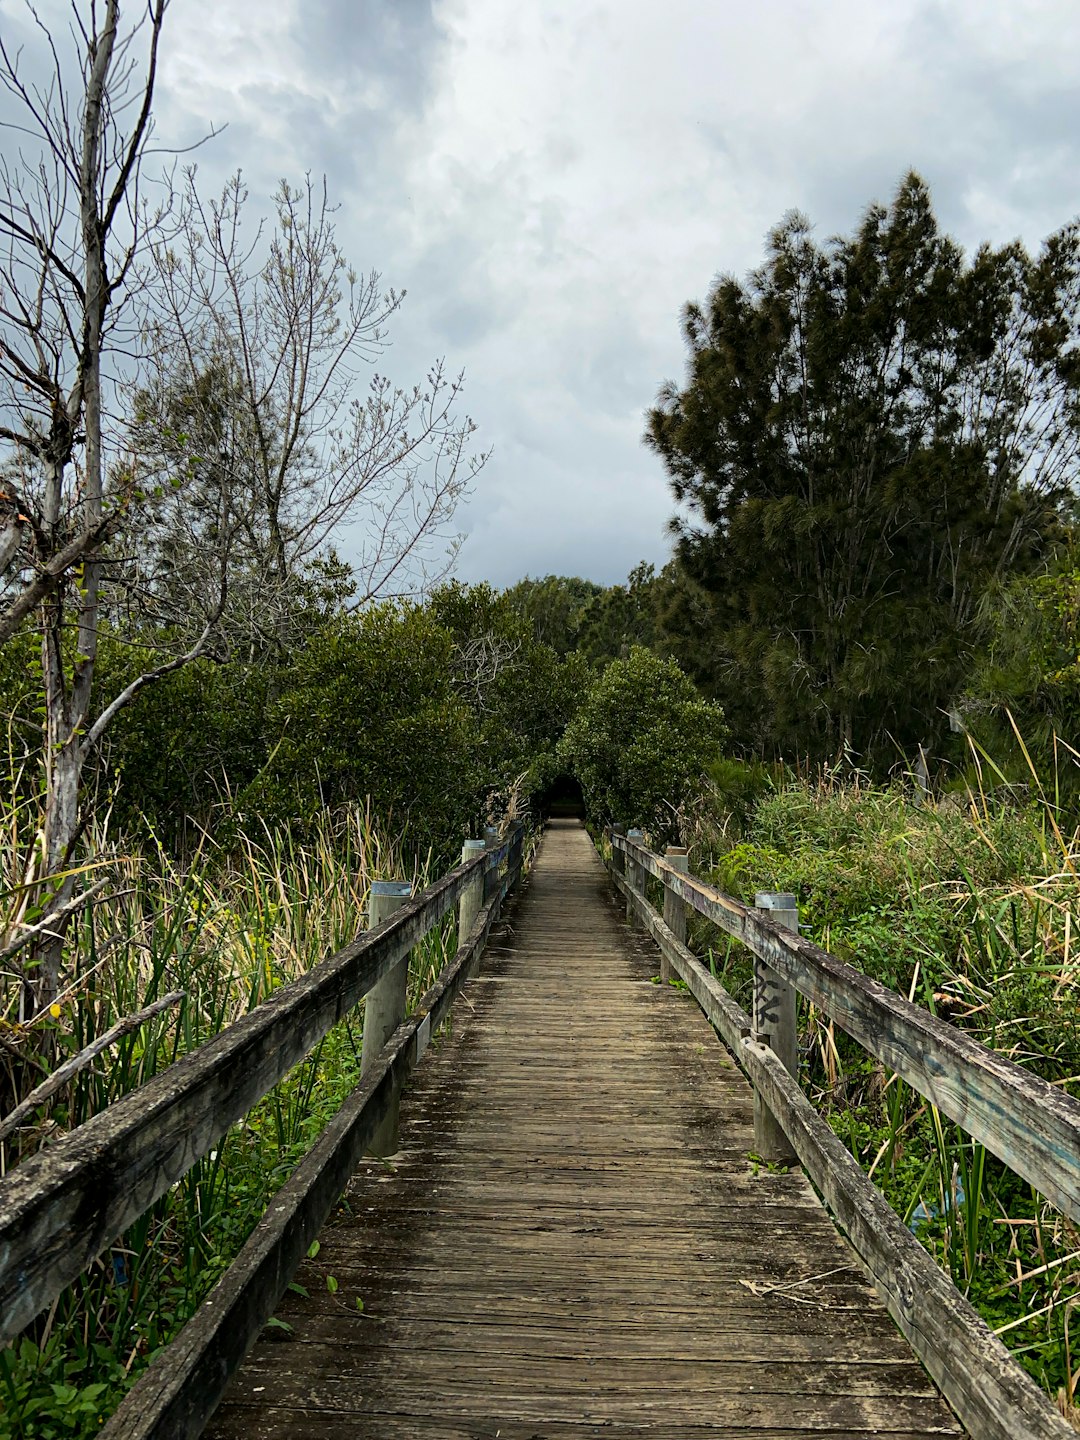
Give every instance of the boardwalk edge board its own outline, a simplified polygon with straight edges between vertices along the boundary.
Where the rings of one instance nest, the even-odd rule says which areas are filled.
[[[338,1112],[270,1204],[243,1249],[175,1340],[156,1358],[100,1432],[104,1440],[193,1440],[202,1432],[237,1368],[271,1316],[313,1241],[335,1205],[402,1084],[422,1054],[420,1033],[430,1034],[447,1015],[460,990],[477,969],[489,933],[517,876],[510,870],[478,915],[468,938],[419,1003],[417,1011],[398,1027],[373,1069]]]
[[[978,1440],[1065,1440],[1076,1433],[903,1223],[854,1158],[817,1112],[775,1054],[752,1039],[750,1018],[668,927],[646,899],[613,866],[609,871],[618,891],[632,903],[639,917],[783,1127],[802,1164],[832,1214],[868,1268],[888,1311],[969,1433]],[[667,884],[670,878],[686,879],[637,846],[636,861]],[[806,944],[768,924],[768,929],[780,943]],[[797,967],[789,964],[787,976],[801,989]],[[657,860],[654,868],[641,859]]]
[[[852,1037],[1071,1218],[1080,1222],[1080,1102],[807,940],[776,925],[754,909],[675,869],[651,852],[623,836],[612,835],[614,852],[631,856],[634,866],[651,874],[703,916],[744,944]]]
[[[479,871],[497,868],[520,842],[516,831],[498,847],[456,867],[376,929],[367,932],[289,984],[209,1041],[19,1166],[0,1181],[0,1341],[15,1336],[96,1258],[97,1254],[164,1193],[315,1046],[450,910]]]

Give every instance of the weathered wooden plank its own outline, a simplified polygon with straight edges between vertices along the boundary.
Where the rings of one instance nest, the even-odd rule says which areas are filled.
[[[702,1333],[712,1333],[715,1306],[695,1307],[691,1297],[678,1294],[667,1300],[662,1292],[633,1310],[613,1315],[586,1296],[579,1298],[542,1293],[465,1295],[443,1291],[406,1289],[399,1286],[373,1290],[364,1294],[365,1313],[378,1325],[405,1320],[422,1320],[449,1328],[488,1320],[495,1311],[505,1320],[545,1324],[561,1321],[605,1336],[634,1325],[650,1337],[655,1354],[664,1355],[673,1337],[687,1328],[689,1314]],[[848,1352],[852,1339],[840,1339],[837,1332],[850,1325],[863,1345],[876,1342],[891,1346],[898,1332],[875,1292],[861,1292],[845,1304],[776,1306],[748,1305],[723,1310],[725,1323],[757,1336],[816,1335],[829,1341],[834,1359]],[[283,1318],[296,1317],[291,1307],[282,1309]],[[950,1414],[942,1401],[937,1408]],[[719,1344],[726,1329],[720,1325]]]
[[[483,947],[513,877],[507,874],[486,903],[456,955],[422,999],[415,1014],[399,1026],[368,1075],[323,1132],[271,1204],[241,1252],[176,1340],[153,1362],[100,1433],[107,1440],[189,1440],[200,1435],[230,1379],[273,1310],[399,1092],[404,1079],[426,1048],[425,1034],[444,1019],[461,988],[478,965]]]
[[[400,1409],[366,1407],[348,1419],[348,1440],[537,1440],[542,1433],[543,1440],[596,1440],[597,1428],[591,1421],[545,1422],[541,1433],[534,1422],[474,1415],[462,1419],[439,1414],[436,1402],[431,1402],[433,1414],[403,1414]],[[788,1424],[782,1426],[734,1425],[727,1421],[697,1425],[672,1425],[663,1417],[602,1426],[604,1440],[716,1440],[732,1440],[745,1435],[748,1440],[800,1440],[808,1435],[832,1435],[837,1440],[927,1440],[940,1435],[959,1435],[959,1428],[943,1420],[913,1429],[897,1428],[888,1416],[873,1429],[817,1429],[812,1431]],[[291,1408],[261,1404],[235,1406],[216,1433],[223,1440],[338,1440],[344,1432],[342,1415],[309,1407]]]
[[[902,1222],[769,1048],[747,1039],[740,1048],[749,1075],[782,1123],[811,1179],[869,1267],[888,1309],[968,1430],[975,1436],[996,1440],[1064,1440],[1073,1432],[1047,1397],[1012,1358],[1009,1352]]]
[[[493,863],[510,845],[509,839],[502,848],[456,868],[374,931],[370,931],[276,993],[236,1023],[0,1180],[0,1339],[16,1335],[121,1232],[178,1179],[271,1088],[446,914],[472,879],[474,869]]]
[[[745,944],[875,1056],[1076,1221],[1080,1219],[1080,1102],[833,956],[809,940],[774,925],[761,914],[696,879],[681,875],[648,850],[633,846],[634,863],[660,878],[692,907]],[[615,836],[613,845],[630,847],[630,841]]]
[[[297,1384],[308,1373],[333,1373],[344,1381],[373,1385],[393,1374],[408,1389],[426,1382],[441,1394],[450,1386],[465,1391],[476,1385],[494,1393],[553,1387],[566,1394],[595,1393],[609,1386],[623,1400],[648,1403],[657,1399],[657,1355],[635,1357],[566,1353],[568,1346],[546,1356],[542,1368],[525,1346],[488,1351],[482,1371],[476,1365],[474,1351],[435,1346],[420,1352],[402,1346],[387,1352],[363,1345],[343,1346],[336,1337],[321,1341],[285,1342],[275,1347],[275,1356],[246,1368],[252,1393],[281,1393],[287,1375]],[[788,1359],[763,1354],[760,1345],[757,1356],[735,1357],[700,1354],[681,1359],[670,1353],[663,1355],[664,1387],[668,1392],[691,1392],[705,1405],[755,1392],[801,1399],[812,1396],[836,1396],[886,1398],[931,1397],[937,1394],[931,1380],[907,1358],[868,1363],[861,1358],[822,1366],[818,1360]]]
[[[885,1433],[891,1427],[934,1433],[926,1423],[926,1395],[803,1394],[798,1401],[797,1418],[792,1415],[795,1400],[791,1393],[767,1388],[724,1395],[694,1384],[679,1392],[664,1384],[662,1364],[655,1369],[649,1394],[627,1393],[618,1370],[605,1375],[583,1367],[578,1385],[547,1386],[541,1367],[533,1367],[531,1382],[516,1377],[507,1385],[486,1373],[475,1375],[471,1383],[433,1374],[419,1396],[411,1386],[409,1412],[449,1418],[496,1414],[507,1421],[527,1421],[545,1428],[550,1422],[573,1422],[604,1426],[650,1421],[665,1424],[676,1405],[684,1424],[710,1424],[738,1430],[774,1426],[780,1417],[794,1418],[799,1432]],[[376,1382],[336,1374],[321,1374],[317,1402],[324,1411],[337,1412],[342,1428],[366,1408],[398,1409],[392,1373]],[[308,1377],[282,1371],[258,1374],[263,1390],[254,1395],[247,1372],[238,1377],[237,1397],[290,1408],[301,1408],[312,1399]],[[950,1433],[947,1420],[941,1428]]]
[[[470,988],[452,1037],[411,1091],[403,1110],[404,1149],[385,1170],[366,1163],[348,1188],[348,1206],[322,1234],[320,1255],[299,1273],[310,1294],[287,1296],[280,1314],[295,1330],[282,1344],[268,1338],[256,1349],[212,1424],[212,1435],[303,1435],[310,1420],[322,1437],[411,1434],[534,1435],[784,1435],[957,1434],[957,1426],[902,1343],[856,1260],[816,1203],[802,1173],[752,1173],[751,1093],[684,995],[645,983],[652,969],[644,942],[628,943],[602,894],[603,870],[580,830],[545,850],[514,923],[515,938],[529,935],[529,955],[494,946],[487,981]],[[582,909],[566,902],[571,888],[590,895],[588,964],[575,961],[571,940]],[[771,1384],[770,1358],[786,1368]]]
[[[657,1360],[655,1328],[639,1319],[613,1321],[602,1330],[582,1325],[576,1316],[555,1315],[545,1324],[530,1315],[513,1324],[500,1314],[496,1321],[435,1318],[407,1314],[385,1321],[350,1312],[346,1320],[341,1306],[319,1296],[314,1285],[301,1336],[288,1337],[278,1348],[284,1355],[302,1351],[310,1369],[314,1369],[312,1346],[335,1346],[343,1365],[382,1363],[392,1366],[400,1349],[418,1357],[448,1351],[459,1357],[491,1354],[537,1360],[550,1355],[562,1359]],[[676,1362],[743,1362],[759,1369],[775,1361],[821,1364],[824,1359],[843,1367],[857,1364],[870,1369],[892,1366],[902,1359],[906,1371],[926,1382],[923,1373],[910,1365],[910,1350],[891,1322],[840,1347],[835,1335],[809,1329],[773,1326],[768,1347],[762,1347],[760,1332],[747,1327],[746,1314],[720,1314],[708,1325],[674,1328],[664,1352],[665,1360]]]

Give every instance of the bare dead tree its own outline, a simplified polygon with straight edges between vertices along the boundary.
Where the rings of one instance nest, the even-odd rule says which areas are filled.
[[[25,953],[21,1017],[38,1014],[57,993],[67,920],[77,912],[77,853],[84,822],[84,767],[117,714],[155,681],[238,635],[262,635],[280,646],[294,588],[340,526],[356,523],[364,536],[355,602],[409,591],[444,574],[455,549],[448,522],[486,457],[471,450],[472,420],[456,416],[462,381],[435,364],[422,385],[403,390],[372,370],[402,296],[351,270],[339,247],[325,186],[280,187],[274,224],[244,233],[246,191],[238,175],[215,203],[200,200],[191,170],[152,207],[143,194],[160,39],[169,0],[142,0],[133,25],[121,32],[121,0],[72,0],[67,36],[48,30],[27,0],[45,58],[44,83],[28,77],[21,54],[0,36],[0,78],[22,113],[0,172],[0,447],[0,608],[0,644],[34,616],[41,632],[45,723],[43,814],[26,853],[3,861],[12,904],[0,938]],[[104,708],[95,702],[94,679],[102,625],[119,620],[139,639],[167,626],[176,648],[152,654],[139,674]],[[20,945],[28,924],[41,925],[31,945]]]
[[[463,384],[437,361],[422,384],[405,390],[371,369],[387,346],[386,325],[404,299],[374,273],[358,276],[340,249],[325,184],[281,185],[275,197],[275,219],[269,231],[245,232],[246,188],[237,174],[214,203],[200,200],[191,171],[186,177],[181,234],[156,247],[159,318],[153,327],[158,365],[144,435],[157,438],[155,455],[144,445],[141,462],[157,466],[159,484],[194,454],[230,453],[228,508],[237,521],[233,563],[261,575],[265,626],[274,629],[273,604],[345,524],[361,539],[354,603],[408,593],[444,578],[457,542],[446,527],[487,456],[472,452],[473,422],[456,414]]]
[[[17,903],[8,923],[17,929],[33,914],[42,936],[31,946],[21,1006],[23,1020],[50,1003],[56,992],[67,920],[77,909],[73,858],[81,830],[82,777],[87,758],[116,714],[153,680],[193,658],[206,642],[210,627],[181,654],[152,665],[95,717],[93,699],[108,542],[124,532],[143,499],[131,470],[110,463],[117,424],[108,411],[107,355],[124,350],[123,323],[141,254],[161,217],[140,204],[140,175],[150,136],[160,37],[168,0],[144,0],[133,26],[121,32],[120,0],[72,3],[68,35],[51,33],[29,3],[26,11],[40,33],[45,79],[28,78],[25,57],[0,36],[0,80],[19,108],[20,120],[5,127],[17,143],[0,164],[0,436],[13,450],[7,473],[24,478],[21,487],[6,481],[0,503],[0,537],[6,569],[5,608],[0,614],[0,642],[34,614],[41,627],[45,714],[44,806],[40,832],[17,865]]]

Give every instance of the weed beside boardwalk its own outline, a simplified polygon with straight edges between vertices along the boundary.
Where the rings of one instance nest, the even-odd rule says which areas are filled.
[[[87,914],[71,949],[73,971],[55,1009],[29,1030],[14,1024],[18,994],[11,984],[0,1012],[0,1112],[6,1113],[54,1064],[78,1052],[120,1019],[170,992],[184,991],[183,1000],[121,1040],[34,1114],[0,1149],[4,1170],[129,1092],[364,930],[370,880],[403,872],[396,848],[382,840],[365,811],[353,809],[325,819],[307,844],[277,833],[238,837],[224,850],[208,840],[182,868],[161,853],[134,855],[99,848],[111,878],[108,890]],[[181,1328],[242,1246],[265,1207],[360,1078],[362,1006],[344,1021],[92,1266],[12,1348],[0,1350],[0,1437],[41,1440],[94,1433],[157,1350]],[[416,949],[409,979],[414,995],[422,992],[441,968],[451,940],[450,922]]]
[[[831,952],[1073,1094],[1080,1095],[1080,836],[1065,830],[1054,806],[1008,797],[956,796],[918,807],[902,789],[799,783],[766,792],[744,819],[738,840],[726,838],[722,821],[699,821],[694,869],[720,888],[753,904],[756,889],[797,894],[804,931]],[[804,1085],[896,1208],[1030,1372],[1046,1387],[1075,1422],[1080,1379],[1080,1230],[846,1037],[811,1006],[801,1003],[800,1036]],[[729,989],[749,1005],[750,965],[747,953],[701,924],[694,939]]]

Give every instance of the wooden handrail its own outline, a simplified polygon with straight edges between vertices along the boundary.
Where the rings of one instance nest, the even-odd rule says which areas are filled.
[[[911,1035],[942,1041],[948,1062],[917,1052],[909,1068],[938,1077],[959,1065],[971,1046],[989,1056],[985,1048],[886,990],[800,937],[761,918],[757,912],[679,870],[616,832],[610,832],[612,881],[719,1033],[781,1128],[820,1194],[868,1268],[887,1309],[969,1432],[977,1440],[1065,1440],[1072,1432],[1051,1401],[1020,1366],[901,1219],[803,1093],[778,1054],[754,1035],[752,1020],[650,904],[630,876],[652,874],[674,895],[739,939],[806,994],[857,997],[862,1008],[850,1005],[844,1015],[876,1019],[877,1030],[894,1034],[888,1046],[869,1046],[876,1054],[889,1053]],[[1022,1082],[1035,1082],[1055,1103],[1055,1118],[1075,1125],[1080,1105],[1004,1060],[1005,1072],[990,1068],[995,1098],[1010,1096],[1017,1071]],[[1018,1091],[1029,1102],[1034,1092],[1024,1083]],[[883,996],[899,1002],[900,1008],[881,1004]]]
[[[875,981],[807,939],[775,925],[756,910],[693,877],[678,872],[661,857],[624,836],[613,833],[610,843],[706,918],[742,942],[859,1043],[1074,1220],[1080,1220],[1080,1101]]]
[[[0,1179],[0,1340],[14,1336],[92,1262],[99,1252],[161,1196],[318,1043],[340,1019],[447,914],[477,873],[496,869],[521,842],[514,831],[499,846],[461,864],[401,908],[388,922],[362,935],[277,992],[225,1030]]]
[[[103,1440],[192,1440],[199,1436],[249,1348],[273,1312],[292,1277],[392,1105],[402,1083],[425,1050],[433,1030],[444,1019],[465,981],[476,971],[484,945],[506,895],[518,882],[522,860],[522,832],[520,826],[495,853],[487,876],[495,876],[493,891],[460,941],[457,952],[418,1004],[416,1012],[400,1024],[372,1067],[271,1202],[244,1247],[189,1322],[143,1374],[100,1433]],[[506,857],[506,875],[498,879],[498,861]]]

